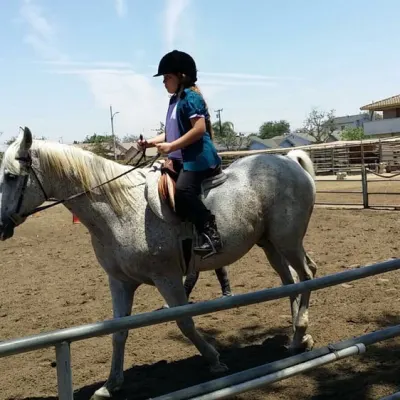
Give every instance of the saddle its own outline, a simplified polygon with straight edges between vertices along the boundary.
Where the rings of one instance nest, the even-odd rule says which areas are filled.
[[[145,197],[149,206],[158,217],[166,222],[176,225],[183,223],[175,212],[175,200],[176,180],[179,174],[174,169],[172,161],[157,161],[145,174],[146,185],[145,190]],[[202,181],[200,197],[203,201],[207,193],[212,189],[222,184],[227,180],[228,176],[222,169],[217,169],[214,175]]]
[[[175,200],[174,202],[176,187],[176,183],[178,176],[178,172],[174,170],[174,165],[172,160],[166,160],[161,168],[161,175],[158,182],[158,190],[161,200],[164,201],[175,213]],[[201,196],[204,197],[204,193],[209,190],[220,185],[227,179],[227,175],[223,172],[221,167],[218,167],[212,176],[204,180],[202,184]]]

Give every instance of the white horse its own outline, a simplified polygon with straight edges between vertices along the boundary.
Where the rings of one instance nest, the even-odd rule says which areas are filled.
[[[50,198],[64,199],[63,204],[77,216],[90,232],[94,250],[100,264],[108,274],[113,307],[114,319],[130,315],[135,291],[142,284],[155,285],[170,307],[188,304],[183,284],[183,276],[192,271],[214,270],[232,264],[257,244],[263,248],[270,263],[285,284],[312,279],[317,267],[304,250],[303,241],[314,206],[315,196],[314,170],[312,162],[304,151],[291,150],[287,156],[259,154],[242,158],[230,165],[223,173],[227,180],[213,188],[205,188],[203,200],[216,217],[224,245],[222,252],[204,259],[190,251],[197,238],[191,226],[174,219],[174,214],[161,200],[157,190],[158,168],[137,169],[93,190],[88,194],[70,197],[107,181],[132,168],[100,157],[76,147],[43,141],[33,141],[31,131],[26,127],[5,152],[0,172],[0,239],[5,240],[12,237],[16,226],[21,224],[38,207]],[[293,327],[292,350],[303,351],[313,348],[313,338],[306,332],[308,325],[308,309],[310,292],[290,299]],[[108,397],[123,384],[124,351],[128,332],[114,333],[112,340],[113,350],[109,378],[95,395]],[[219,353],[197,331],[192,319],[188,317],[177,321],[180,330],[196,347],[209,364],[212,372],[224,372],[228,369],[219,359]]]

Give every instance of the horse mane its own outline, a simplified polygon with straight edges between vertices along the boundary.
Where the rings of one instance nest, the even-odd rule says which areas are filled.
[[[93,187],[103,183],[121,174],[125,170],[123,166],[115,162],[96,155],[89,151],[84,150],[76,146],[40,140],[33,140],[32,149],[32,156],[36,155],[39,160],[40,166],[40,171],[45,174],[51,174],[56,178],[61,180],[66,179],[79,186],[85,191]],[[133,193],[130,189],[137,183],[133,179],[133,175],[137,175],[133,172],[117,179],[95,190],[96,193],[100,192],[106,199],[117,215],[123,215],[123,210],[127,207],[134,207],[135,201]],[[20,164],[15,158],[21,144],[14,141],[4,155],[3,165],[5,169],[14,174],[20,174]],[[88,194],[89,198],[92,196]]]

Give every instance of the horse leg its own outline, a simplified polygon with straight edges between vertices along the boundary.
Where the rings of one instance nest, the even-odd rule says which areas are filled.
[[[293,340],[290,349],[294,352],[305,350],[311,350],[314,344],[312,336],[306,333],[308,326],[308,309],[311,292],[306,292],[300,295],[300,300],[298,313],[295,324],[295,330]],[[317,267],[315,263],[308,255],[301,244],[296,247],[292,247],[291,249],[281,250],[281,252],[288,262],[297,273],[301,281],[305,281],[313,279],[316,273]]]
[[[177,320],[177,324],[183,335],[187,337],[195,346],[197,349],[206,360],[210,366],[210,371],[213,373],[219,373],[228,371],[228,367],[219,361],[219,354],[216,349],[203,338],[196,329],[192,317],[185,317]],[[157,288],[169,307],[174,307],[188,304],[188,302],[181,276],[177,275],[162,276],[160,275],[153,276],[154,283]]]
[[[264,251],[270,264],[280,277],[283,285],[293,284],[298,281],[298,277],[296,272],[288,263],[286,259],[282,256],[271,242],[266,241],[260,245]],[[296,296],[290,296],[290,302],[292,318],[293,334],[295,334],[296,330],[296,322],[298,315],[300,300],[300,295]]]
[[[224,296],[232,296],[229,279],[227,272],[226,267],[222,267],[215,270],[216,275],[220,284],[223,297]],[[185,280],[184,285],[185,290],[188,300],[193,289],[196,284],[199,277],[199,271],[194,271],[187,275]]]
[[[194,288],[198,280],[199,276],[199,271],[193,271],[187,275],[185,279],[184,286],[185,292],[187,298],[189,302],[190,295]],[[168,304],[164,304],[161,309],[165,309],[169,308]]]
[[[199,271],[194,271],[192,272],[186,276],[184,284],[184,287],[187,298],[189,300],[190,295],[196,284],[199,277]]]
[[[123,383],[124,379],[123,373],[124,361],[125,346],[128,335],[128,331],[122,331],[112,334],[112,340],[113,350],[111,367],[108,379],[104,385],[95,392],[95,396],[99,396],[105,398],[111,398],[111,393],[120,389]],[[135,289],[136,290],[140,284],[135,284],[118,281],[110,276],[109,279],[109,284],[112,298],[113,314],[113,318],[118,318],[128,316],[131,314]]]
[[[221,287],[223,297],[224,296],[232,296],[231,287],[230,289],[230,284],[226,267],[222,267],[215,270],[215,271]]]

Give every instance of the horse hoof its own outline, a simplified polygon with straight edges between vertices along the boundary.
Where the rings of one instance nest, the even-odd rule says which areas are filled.
[[[103,386],[94,393],[90,400],[100,400],[111,399],[112,397],[112,395],[108,388],[105,386]],[[120,388],[119,386],[118,388],[114,388],[113,391],[114,392],[118,391]]]
[[[296,346],[293,342],[289,347],[288,349],[290,353],[294,355],[313,350],[314,345],[314,341],[311,335],[307,334],[303,338],[300,344],[296,344]]]
[[[213,374],[219,374],[224,373],[228,371],[229,371],[229,369],[227,365],[223,363],[219,363],[216,365],[210,366],[210,372]]]
[[[313,349],[314,345],[314,341],[311,335],[308,334],[304,336],[302,343],[303,347],[305,350],[306,351],[311,351]]]
[[[109,399],[112,397],[110,393],[106,387],[100,387],[102,388],[98,389],[90,399],[91,400],[100,400]]]

